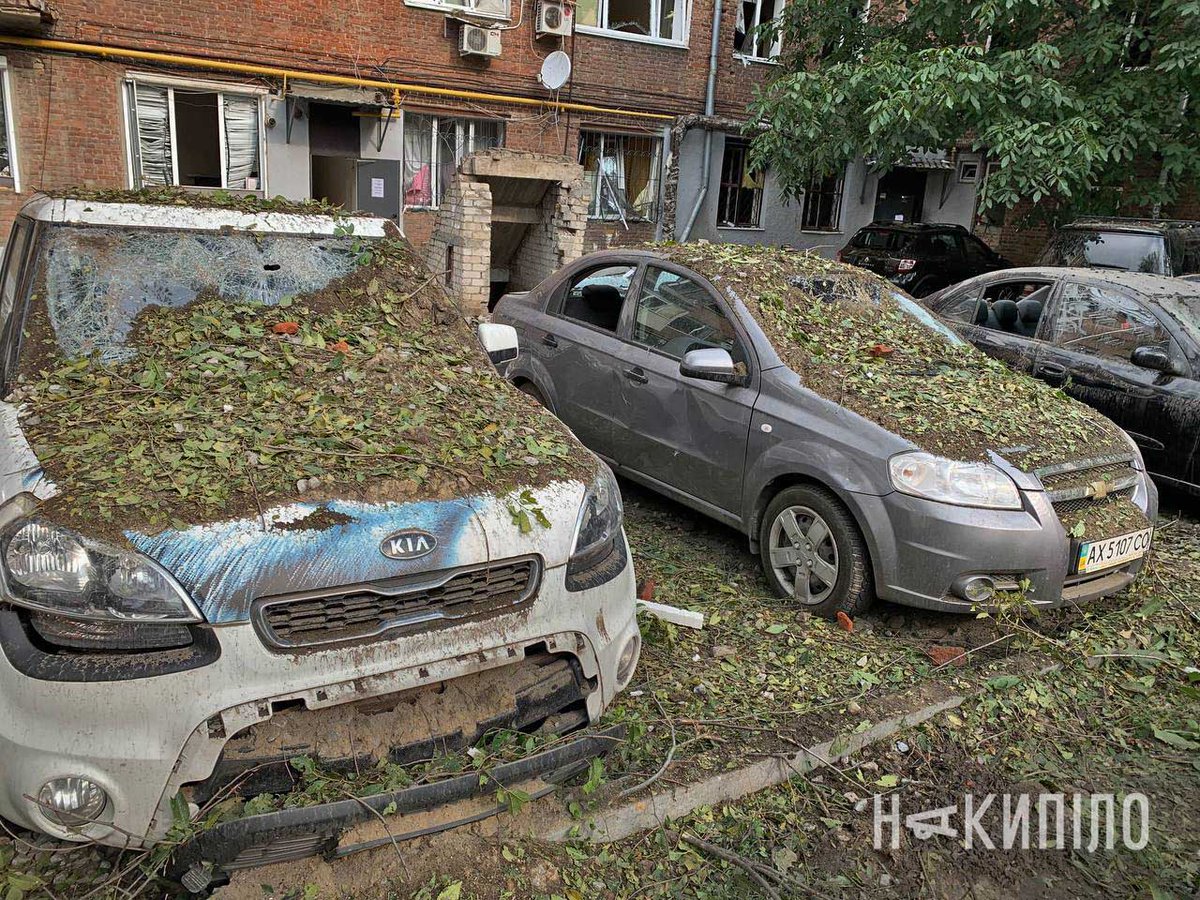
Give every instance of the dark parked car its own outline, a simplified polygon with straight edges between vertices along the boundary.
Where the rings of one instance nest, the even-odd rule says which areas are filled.
[[[522,352],[504,374],[562,418],[582,440],[623,474],[747,534],[773,589],[821,614],[856,612],[876,596],[911,605],[962,612],[1025,584],[1032,602],[1048,606],[1110,594],[1132,580],[1150,539],[1158,496],[1133,442],[1102,415],[976,351],[912,299],[872,274],[779,249],[733,245],[684,245],[594,253],[565,267],[531,291],[501,297],[494,318],[519,330]]]
[[[1175,220],[1108,219],[1084,219],[1059,228],[1037,261],[1041,266],[1081,266],[1093,268],[1113,269],[1178,277],[1200,273],[1200,222]]]
[[[1011,262],[998,254],[962,226],[948,224],[898,223],[880,222],[860,229],[837,255],[839,260],[874,272],[885,277],[915,297],[921,297],[967,278],[1011,266]]]
[[[1162,481],[1200,495],[1200,311],[1200,284],[1193,281],[1138,273],[1072,268],[1020,268],[975,278],[926,299],[927,306],[956,325],[975,346],[1019,369],[1058,387],[1099,410],[1125,429],[1140,445],[1149,471]]]

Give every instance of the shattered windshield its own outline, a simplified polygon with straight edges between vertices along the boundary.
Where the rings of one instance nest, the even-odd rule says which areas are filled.
[[[97,354],[107,362],[131,358],[136,352],[126,345],[138,316],[150,306],[181,308],[206,295],[257,305],[277,305],[283,298],[316,291],[354,270],[359,263],[361,238],[285,234],[223,233],[58,225],[50,228],[38,260],[47,310],[60,351],[69,359]]]

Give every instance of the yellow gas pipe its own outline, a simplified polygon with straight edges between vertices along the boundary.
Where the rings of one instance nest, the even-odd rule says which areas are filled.
[[[263,77],[283,79],[285,85],[289,80],[382,90],[398,96],[403,92],[477,101],[526,106],[669,121],[675,118],[670,115],[610,108],[579,103],[548,101],[500,94],[400,83],[269,66],[221,61],[200,57],[39,38],[0,35],[0,44],[19,48],[123,59]]]

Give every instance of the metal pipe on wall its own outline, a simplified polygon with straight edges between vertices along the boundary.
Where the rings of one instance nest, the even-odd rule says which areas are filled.
[[[706,126],[704,136],[704,145],[700,184],[695,203],[683,230],[678,237],[681,242],[688,240],[707,195],[711,178],[711,165],[713,134],[712,129]],[[714,0],[714,5],[708,74],[706,87],[705,116],[712,117],[715,112],[715,91],[719,50],[720,27],[722,11],[722,0]]]

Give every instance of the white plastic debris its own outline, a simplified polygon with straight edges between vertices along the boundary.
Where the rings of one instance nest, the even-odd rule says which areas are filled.
[[[638,610],[644,611],[662,620],[680,626],[700,630],[704,628],[705,618],[703,613],[657,603],[651,601],[637,600]]]

